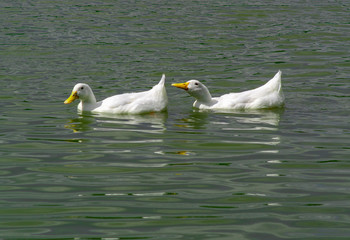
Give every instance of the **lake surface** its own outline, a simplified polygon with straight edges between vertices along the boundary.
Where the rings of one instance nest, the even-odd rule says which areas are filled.
[[[349,15],[350,5],[348,1],[129,1],[31,1],[14,0],[0,3],[0,90],[0,144],[0,239],[234,239],[245,240],[268,239],[350,239],[350,80],[350,46]],[[282,80],[287,103],[284,109],[237,112],[201,112],[192,108],[193,99],[184,91],[171,87],[171,83],[197,79],[206,84],[214,96],[251,89],[262,85],[280,69],[283,73]],[[63,105],[76,82],[84,82],[90,84],[98,100],[119,93],[148,90],[159,81],[162,73],[167,74],[168,112],[133,116],[112,116],[78,115],[75,104]]]

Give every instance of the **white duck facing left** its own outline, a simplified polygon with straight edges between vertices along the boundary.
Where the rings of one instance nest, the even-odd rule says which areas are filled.
[[[242,92],[225,94],[220,97],[212,97],[207,87],[203,84],[197,80],[191,80],[184,83],[176,83],[171,85],[185,90],[192,96],[196,99],[196,100],[192,106],[201,109],[230,109],[235,110],[252,109],[256,109],[273,108],[280,107],[284,105],[284,96],[282,91],[281,82],[281,76],[282,72],[278,71],[276,75],[264,85],[254,89]]]
[[[126,93],[113,96],[107,98],[101,101],[97,102],[92,90],[88,84],[83,83],[79,83],[75,85],[70,96],[64,103],[68,104],[72,102],[77,99],[79,99],[78,110],[82,112],[102,113],[119,114],[139,114],[151,112],[159,112],[164,110],[167,108],[168,100],[166,91],[165,86],[165,75],[163,74],[160,82],[151,89],[147,91],[140,92],[134,93]]]

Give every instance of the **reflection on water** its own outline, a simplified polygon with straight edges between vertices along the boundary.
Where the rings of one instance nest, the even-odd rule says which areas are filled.
[[[200,111],[194,110],[183,115],[174,121],[174,130],[179,134],[173,140],[173,145],[178,147],[170,151],[161,151],[156,153],[165,154],[176,153],[189,159],[194,158],[206,159],[208,161],[219,156],[222,158],[231,158],[249,153],[270,155],[280,153],[279,146],[282,140],[279,125],[284,113],[283,109],[272,110],[238,111],[226,113],[216,113],[205,111]],[[219,150],[220,154],[216,154]]]
[[[73,132],[82,132],[92,130],[93,128],[91,125],[96,122],[95,118],[91,116],[85,116],[83,115],[76,118],[69,120],[67,124],[64,125],[65,128],[73,130]]]
[[[272,110],[264,110],[230,111],[221,111],[213,113],[208,111],[198,110],[194,110],[190,112],[188,117],[177,120],[183,124],[174,124],[178,127],[190,128],[195,129],[206,129],[208,124],[228,125],[227,120],[228,119],[234,120],[238,123],[249,124],[253,126],[252,130],[259,130],[263,129],[268,130],[277,130],[277,128],[273,128],[270,126],[278,127],[280,120],[281,116],[285,109],[276,109]],[[225,120],[221,122],[217,122],[209,121],[208,117],[214,114],[218,114],[224,116]],[[224,130],[234,130],[236,129],[231,127],[221,128]]]
[[[202,132],[197,129],[206,129],[207,132],[214,132],[211,141],[214,146],[217,142],[224,143],[250,144],[257,145],[261,144],[266,145],[276,145],[280,143],[280,137],[278,133],[280,119],[283,113],[283,110],[273,111],[268,110],[258,111],[247,111],[231,112],[227,114],[221,113],[209,113],[206,111],[195,111],[192,112],[185,118],[178,119],[174,126],[184,129],[184,134],[202,134]],[[264,138],[261,138],[261,133],[266,132]],[[214,139],[215,135],[219,137],[219,139]],[[264,151],[275,151],[277,150],[261,150]]]
[[[73,132],[83,132],[92,130],[103,131],[117,131],[119,130],[118,126],[125,130],[127,127],[138,126],[146,125],[147,130],[143,130],[147,132],[150,131],[154,133],[161,133],[166,130],[165,123],[168,116],[167,112],[160,112],[156,113],[152,113],[139,115],[129,115],[95,114],[88,114],[79,115],[79,117],[70,120],[64,127],[73,130]],[[131,132],[132,130],[130,127],[129,129]],[[138,129],[137,131],[143,131]]]
[[[153,123],[157,124],[165,122],[168,116],[167,110],[162,112],[156,112],[141,114],[117,114],[99,113],[95,113],[91,115],[94,116],[101,118],[107,118],[123,120],[129,120],[126,122],[132,124],[149,123]]]
[[[259,130],[259,126],[262,125],[268,125],[278,127],[280,120],[282,113],[283,115],[284,109],[279,109],[277,110],[254,110],[237,113],[233,118],[238,122],[243,123],[251,124],[256,126],[255,129]],[[278,128],[270,128],[275,130]],[[264,128],[267,129],[269,128]]]
[[[195,111],[191,111],[188,115],[188,117],[182,118],[178,120],[181,123],[176,123],[175,126],[183,128],[201,129],[205,129],[207,124],[208,124],[208,117],[209,113],[207,112],[200,111],[194,110]]]

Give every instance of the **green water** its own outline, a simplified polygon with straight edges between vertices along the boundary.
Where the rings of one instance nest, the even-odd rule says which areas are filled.
[[[345,1],[160,1],[49,1],[15,1],[0,2],[0,110],[0,239],[240,239],[244,240],[269,239],[350,239],[350,167],[349,82],[350,64],[349,3]],[[182,90],[171,87],[171,83],[197,79],[205,83],[214,96],[258,87],[271,78],[280,68],[283,72],[282,80],[286,101],[286,108],[278,110],[216,113],[192,110],[193,99]],[[162,73],[166,73],[169,102],[168,112],[135,116],[107,116],[78,115],[75,104],[63,105],[75,83],[86,82],[92,87],[98,100],[119,93],[146,90],[158,82]]]

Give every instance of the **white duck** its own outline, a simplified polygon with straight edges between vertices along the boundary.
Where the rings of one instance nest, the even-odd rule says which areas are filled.
[[[68,104],[72,102],[76,99],[81,100],[78,106],[78,110],[84,112],[100,113],[121,114],[138,114],[150,112],[159,112],[165,110],[167,107],[168,100],[166,91],[165,86],[165,75],[163,74],[160,82],[151,89],[147,91],[134,93],[126,93],[109,97],[101,101],[97,102],[92,90],[87,84],[83,83],[79,83],[75,85],[70,96],[64,103]]]
[[[197,99],[192,106],[201,109],[230,109],[234,110],[247,109],[256,109],[271,108],[280,107],[284,105],[284,97],[281,86],[281,76],[282,72],[278,71],[276,75],[264,85],[254,89],[242,92],[225,94],[220,97],[212,97],[209,91],[206,86],[197,80],[191,80],[184,83],[176,83],[171,85],[185,90],[192,96]]]

